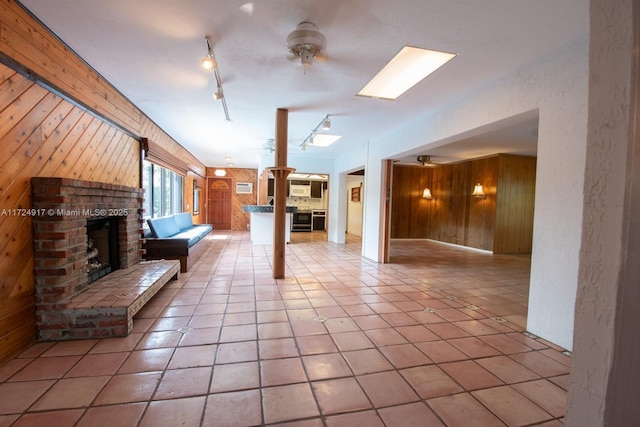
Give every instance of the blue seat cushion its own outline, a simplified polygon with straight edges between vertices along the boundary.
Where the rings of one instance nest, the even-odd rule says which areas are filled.
[[[193,225],[191,212],[185,212],[185,213],[175,214],[174,217],[177,224],[180,230],[185,230],[191,228]]]
[[[147,219],[147,222],[155,238],[163,238],[170,237],[180,232],[180,229],[173,216],[167,216],[169,217],[153,218]]]
[[[188,239],[188,246],[190,247],[202,239],[208,232],[205,228],[201,227],[194,226],[187,230],[180,231],[180,232],[172,236],[172,238],[179,239]]]

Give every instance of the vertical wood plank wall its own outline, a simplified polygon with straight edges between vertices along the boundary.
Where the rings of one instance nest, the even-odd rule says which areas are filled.
[[[502,253],[530,253],[533,230],[533,210],[535,195],[535,177],[536,159],[532,157],[507,155],[502,155],[431,168],[419,166],[394,166],[393,177],[391,238],[425,238]],[[476,183],[482,183],[487,198],[473,198],[471,194]],[[435,201],[421,198],[425,187],[430,189]]]
[[[419,167],[394,167],[393,173],[392,186],[393,201],[391,211],[391,235],[395,238],[427,238],[429,227],[429,201],[422,198],[422,194],[425,187],[428,187],[431,181],[431,169]]]
[[[499,253],[531,253],[532,244],[535,189],[536,161],[530,157],[512,156],[503,155],[499,159],[500,163],[498,181],[499,195],[499,202],[496,207],[495,235],[494,250]]]
[[[231,168],[224,168],[227,173],[225,178],[231,178],[232,191],[231,194],[232,205],[231,222],[231,230],[239,231],[248,229],[250,219],[249,214],[242,211],[243,205],[256,205],[258,198],[256,185],[258,181],[258,176],[257,169]],[[238,194],[235,192],[236,182],[247,182],[253,184],[253,190],[252,194]],[[206,176],[210,178],[214,177],[215,168],[206,168]]]
[[[138,187],[140,180],[140,148],[137,138],[147,137],[187,163],[191,171],[185,181],[185,187],[195,180],[204,186],[205,166],[144,115],[129,101],[12,0],[0,0],[0,197],[0,359],[0,364],[35,341],[35,324],[32,227],[31,217],[18,215],[18,208],[31,208],[30,178],[36,176],[68,177]],[[56,89],[55,93],[35,83],[34,79]],[[67,101],[56,93],[64,93]],[[33,79],[24,76],[27,72]]]

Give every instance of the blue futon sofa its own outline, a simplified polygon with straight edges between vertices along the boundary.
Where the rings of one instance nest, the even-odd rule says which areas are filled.
[[[162,259],[175,259],[180,260],[181,272],[186,272],[200,257],[206,249],[206,237],[212,230],[212,226],[208,224],[193,224],[191,213],[187,212],[164,217],[147,219],[150,230],[145,236],[145,242],[143,246],[146,252],[144,257],[149,260]]]

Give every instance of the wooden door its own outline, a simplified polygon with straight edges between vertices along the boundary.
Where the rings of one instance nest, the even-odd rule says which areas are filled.
[[[231,214],[232,210],[231,205],[231,178],[216,178],[209,180],[208,199],[208,223],[212,225],[214,230],[231,230]]]

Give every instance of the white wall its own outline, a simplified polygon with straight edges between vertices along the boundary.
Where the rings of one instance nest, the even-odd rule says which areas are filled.
[[[640,414],[638,404],[640,367],[640,346],[638,328],[640,324],[638,280],[638,208],[640,200],[639,159],[637,138],[634,154],[630,130],[634,119],[632,115],[633,101],[639,88],[632,85],[633,36],[640,30],[637,17],[633,28],[632,0],[590,0],[591,27],[589,116],[584,191],[585,196],[578,287],[575,314],[574,354],[568,402],[567,426],[638,426]]]
[[[364,176],[358,176],[348,175],[347,180],[347,227],[346,229],[347,233],[357,236],[362,236],[364,194],[362,191],[360,201],[351,201],[351,189],[355,187],[363,190],[364,180]]]
[[[371,141],[367,150],[361,150],[359,159],[366,163],[363,244],[363,255],[379,262],[380,228],[379,222],[383,197],[381,177],[382,160],[419,147],[441,145],[443,141],[515,116],[528,118],[539,113],[538,162],[528,326],[530,331],[566,348],[572,349],[573,314],[578,274],[578,253],[581,240],[582,198],[587,115],[588,39],[587,35],[564,48],[497,80],[491,85],[471,94],[457,102],[425,115],[422,119],[390,135]],[[336,161],[337,172],[342,171],[341,165],[349,162],[341,158]],[[348,155],[355,161],[353,152]]]

